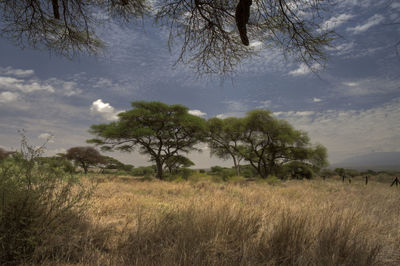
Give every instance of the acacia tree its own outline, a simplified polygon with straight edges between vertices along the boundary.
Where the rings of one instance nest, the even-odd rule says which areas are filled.
[[[244,130],[243,125],[240,118],[231,117],[226,119],[212,118],[207,121],[207,140],[210,150],[210,154],[218,157],[223,159],[227,159],[232,158],[236,172],[239,177],[240,175],[240,163],[243,158],[243,147],[241,144],[241,140],[242,134]]]
[[[65,157],[66,158],[73,161],[84,169],[84,173],[87,174],[88,170],[89,167],[92,166],[103,163],[104,159],[104,157],[94,148],[89,146],[87,147],[73,147],[67,150]]]
[[[130,152],[137,148],[141,153],[149,156],[151,161],[156,162],[157,172],[157,178],[163,179],[163,166],[168,159],[181,153],[187,153],[192,150],[196,150],[195,145],[199,143],[203,139],[205,128],[205,121],[201,118],[188,113],[188,108],[181,105],[169,105],[159,102],[140,102],[132,102],[133,109],[118,114],[119,120],[108,124],[92,125],[89,132],[95,135],[95,139],[88,140],[89,143],[94,143],[101,146],[103,150],[118,150]]]
[[[253,54],[254,49],[248,47],[250,41],[263,43],[267,47],[276,47],[285,54],[293,55],[310,66],[315,62],[325,60],[323,47],[329,44],[334,34],[332,31],[325,31],[321,26],[322,16],[329,6],[329,0],[16,0],[12,1],[0,1],[0,33],[22,46],[45,47],[50,50],[68,56],[81,51],[96,53],[105,46],[96,34],[96,26],[101,13],[122,23],[144,17],[148,17],[171,31],[169,44],[180,43],[181,49],[178,61],[191,64],[198,73],[226,73],[234,70],[236,65]]]
[[[102,173],[104,173],[105,169],[114,169],[128,171],[132,170],[134,167],[134,166],[129,164],[125,164],[114,158],[109,156],[103,156],[103,158],[102,162],[100,166],[102,170]]]
[[[301,131],[295,130],[290,124],[283,120],[279,120],[273,117],[269,111],[263,110],[253,110],[248,113],[247,116],[241,119],[242,127],[241,143],[243,148],[237,150],[257,171],[260,176],[265,179],[269,174],[276,175],[283,165],[295,161],[306,163],[313,167],[318,168],[322,167],[326,165],[326,150],[322,145],[312,146],[306,133]]]
[[[195,165],[190,159],[184,156],[180,155],[176,155],[169,157],[165,162],[166,167],[170,173],[177,172],[178,169],[184,167],[186,168],[191,166]]]

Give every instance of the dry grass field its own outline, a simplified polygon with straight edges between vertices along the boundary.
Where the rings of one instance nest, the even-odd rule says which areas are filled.
[[[117,265],[386,265],[400,265],[400,189],[380,183],[371,182],[366,187],[361,181],[350,184],[331,180],[290,181],[273,185],[253,182],[217,183],[207,181],[189,182],[138,181],[134,179],[109,176],[97,184],[86,215],[86,222],[77,223],[75,231],[56,243],[63,243],[53,257],[47,255],[46,264]]]

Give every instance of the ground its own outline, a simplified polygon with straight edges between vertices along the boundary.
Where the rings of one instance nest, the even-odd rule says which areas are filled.
[[[400,265],[400,188],[391,187],[386,183],[372,181],[366,186],[361,178],[343,184],[340,179],[328,180],[295,181],[279,182],[272,185],[265,182],[236,182],[214,183],[206,180],[171,182],[153,180],[144,182],[134,178],[109,175],[105,177],[94,176],[90,178],[99,181],[92,196],[87,215],[91,230],[79,241],[85,248],[79,251],[76,260],[77,264],[180,265],[274,265],[278,264],[347,265]]]

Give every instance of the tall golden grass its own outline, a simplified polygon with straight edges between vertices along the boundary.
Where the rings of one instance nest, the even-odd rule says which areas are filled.
[[[61,250],[44,260],[40,260],[40,264],[123,265],[307,265],[400,265],[400,189],[377,183],[371,183],[366,186],[361,182],[345,183],[334,181],[289,181],[273,186],[264,183],[246,182],[239,184],[206,182],[185,182],[139,181],[128,178],[105,178],[98,185],[92,199],[84,225],[76,227],[76,234],[55,241],[63,244]],[[52,241],[46,243],[46,247],[51,251]]]

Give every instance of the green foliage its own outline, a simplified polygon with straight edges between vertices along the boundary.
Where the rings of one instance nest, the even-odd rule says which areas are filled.
[[[320,145],[312,146],[306,133],[295,129],[287,121],[275,119],[268,110],[254,110],[247,113],[244,118],[231,118],[227,120],[211,119],[209,123],[210,131],[214,131],[218,133],[209,133],[209,144],[214,152],[219,155],[231,155],[236,163],[235,157],[242,158],[249,163],[257,172],[260,177],[265,178],[270,174],[279,175],[283,170],[283,166],[290,162],[295,161],[301,162],[309,165],[313,171],[318,172],[320,168],[327,165],[327,149]],[[253,173],[247,173],[248,176]]]
[[[241,119],[233,117],[231,117],[224,119],[212,118],[207,121],[207,139],[208,145],[210,149],[210,156],[214,155],[222,159],[232,159],[236,170],[236,174],[239,175],[240,173],[240,163],[244,157],[240,151],[244,152],[243,151],[243,147],[241,144],[241,138],[243,130],[243,124]]]
[[[104,158],[95,148],[91,147],[73,147],[69,149],[68,149],[65,155],[65,159],[66,158],[69,160],[73,161],[84,169],[84,173],[87,174],[88,170],[89,167],[104,163]]]
[[[175,155],[170,157],[165,161],[165,164],[171,174],[173,173],[177,173],[182,167],[185,168],[192,166],[194,166],[194,164],[191,160],[186,157],[179,155]]]
[[[235,170],[236,169],[231,168],[227,168],[218,166],[212,166],[211,169],[210,174],[213,175],[219,176],[223,179],[222,180],[226,181],[231,177],[236,176],[237,174]]]
[[[54,156],[52,157],[41,157],[35,158],[36,163],[40,165],[42,167],[48,168],[49,171],[59,171],[71,174],[75,172],[75,168],[73,164],[70,161],[63,157]]]
[[[182,176],[182,178],[186,180],[192,175],[196,172],[195,171],[191,169],[187,168],[182,168],[178,170],[178,175]]]
[[[180,153],[187,153],[192,150],[196,150],[195,145],[203,140],[205,129],[205,121],[201,118],[188,113],[188,108],[181,105],[169,105],[159,102],[132,102],[133,109],[120,113],[118,121],[107,124],[92,125],[90,131],[97,138],[87,141],[102,146],[102,149],[109,150],[113,149],[130,152],[137,147],[141,153],[149,156],[151,161],[156,163],[157,171],[157,178],[163,179],[163,168],[167,160],[171,157],[176,156]]]
[[[311,165],[301,162],[296,161],[292,161],[285,165],[284,166],[284,171],[286,175],[294,179],[301,179],[306,178],[304,179],[309,179],[313,178],[314,174]]]
[[[58,237],[70,230],[74,230],[70,226],[72,220],[82,218],[84,208],[90,195],[90,189],[83,189],[76,178],[61,167],[53,169],[51,165],[60,163],[56,159],[39,157],[43,151],[43,147],[35,148],[28,145],[25,137],[23,136],[21,152],[0,162],[0,264],[17,264],[31,261],[34,255],[38,256],[42,252],[50,252],[39,248],[47,239]]]
[[[334,171],[337,175],[342,176],[343,176],[347,173],[346,172],[344,168],[336,168]]]
[[[132,169],[130,173],[134,176],[151,176],[155,174],[155,171],[154,166],[142,166],[140,167],[139,167]]]
[[[258,177],[258,173],[256,169],[250,165],[241,165],[240,168],[240,172],[243,177],[249,178],[253,178]]]

